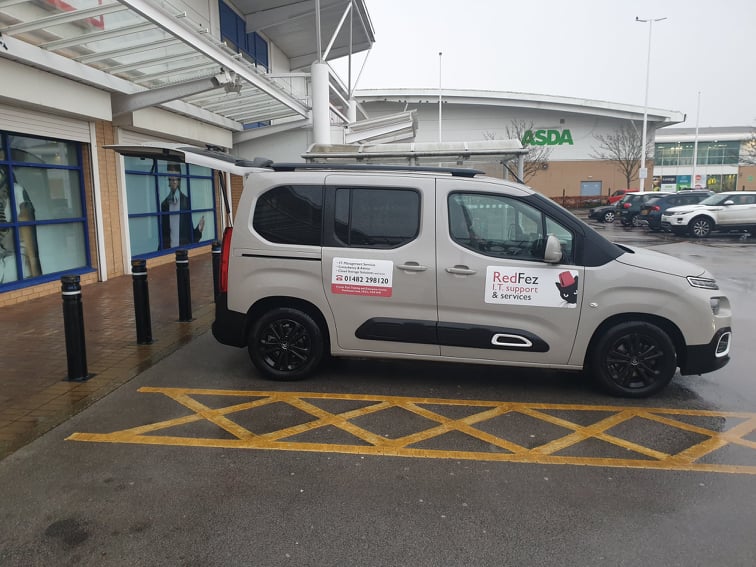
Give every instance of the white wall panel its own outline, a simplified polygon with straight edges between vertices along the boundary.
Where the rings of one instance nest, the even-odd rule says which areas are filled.
[[[86,119],[112,120],[110,93],[65,78],[5,59],[0,58],[0,101],[27,106],[56,113],[63,113]]]
[[[12,106],[0,103],[0,129],[11,132],[41,136],[52,138],[90,143],[90,133],[89,122],[68,117],[59,116],[26,108]]]

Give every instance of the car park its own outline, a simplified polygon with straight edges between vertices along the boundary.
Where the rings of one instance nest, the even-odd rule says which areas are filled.
[[[616,203],[611,205],[605,205],[596,207],[589,209],[588,218],[603,223],[612,223],[616,220],[617,212]]]
[[[661,220],[663,212],[672,207],[696,204],[715,193],[704,190],[685,190],[673,194],[656,196],[648,200],[641,208],[640,214],[638,218],[640,222],[645,224],[652,231],[660,231],[663,229]]]
[[[717,193],[712,195],[694,205],[680,206],[668,209],[662,216],[662,227],[678,235],[688,234],[696,238],[703,238],[716,231],[753,231],[756,227],[756,191],[736,191]]]
[[[387,358],[587,371],[606,392],[618,396],[645,397],[664,389],[679,367],[681,375],[708,373],[728,363],[731,340],[731,308],[711,274],[699,266],[658,252],[614,244],[561,206],[528,187],[468,169],[370,165],[259,162],[253,165],[219,152],[174,144],[154,144],[147,146],[110,146],[125,155],[184,162],[243,175],[245,185],[237,206],[234,224],[223,231],[213,334],[221,344],[247,348],[253,365],[265,376],[279,380],[298,380],[313,374],[330,357]]]
[[[665,192],[636,192],[632,193],[627,193],[618,203],[617,207],[619,220],[623,226],[641,226],[640,218],[640,214],[642,206],[651,199],[660,196],[670,194]]]

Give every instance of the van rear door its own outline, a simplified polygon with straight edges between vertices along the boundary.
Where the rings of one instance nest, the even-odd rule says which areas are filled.
[[[222,152],[185,144],[152,142],[139,145],[105,145],[104,148],[113,150],[124,156],[142,158],[151,158],[206,167],[211,169],[243,176],[259,169],[270,163],[270,160],[258,160],[254,161],[240,160],[229,154]]]

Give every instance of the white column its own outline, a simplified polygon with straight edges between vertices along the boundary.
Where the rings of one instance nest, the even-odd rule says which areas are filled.
[[[103,217],[98,152],[97,152],[99,145],[96,133],[96,127],[94,122],[89,122],[90,138],[90,156],[91,160],[93,192],[92,194],[94,209],[97,259],[98,267],[98,275],[99,281],[107,281],[108,277],[108,271],[104,230],[104,222]]]
[[[311,67],[312,107],[313,131],[313,142],[320,144],[331,144],[330,129],[329,78],[329,68],[326,63],[318,62],[314,62]]]
[[[347,112],[347,116],[349,123],[353,123],[357,121],[357,103],[354,98],[350,98],[348,107]]]

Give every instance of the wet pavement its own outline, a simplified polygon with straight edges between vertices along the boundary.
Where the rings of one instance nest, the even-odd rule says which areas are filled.
[[[711,270],[734,306],[733,360],[726,367],[704,376],[678,377],[660,395],[642,400],[610,399],[573,373],[482,366],[365,360],[337,361],[305,382],[270,382],[254,372],[245,350],[219,345],[207,331],[212,318],[210,257],[206,254],[191,261],[194,322],[179,324],[174,266],[149,269],[154,345],[136,346],[130,276],[83,288],[90,381],[67,383],[60,296],[0,310],[6,358],[19,361],[1,377],[0,415],[21,416],[0,429],[20,448],[0,461],[0,565],[202,566],[253,565],[540,565],[557,562],[563,565],[644,567],[650,565],[751,567],[756,564],[754,483],[756,472],[754,355],[750,342],[756,332],[754,243],[749,239],[719,237],[696,241],[651,234],[644,230],[596,225],[612,241],[651,248],[695,262]]]
[[[82,304],[86,353],[84,357],[90,378],[84,382],[69,381],[62,296],[58,294],[32,300],[12,306],[0,308],[0,334],[3,338],[1,356],[5,362],[0,378],[0,459],[59,424],[114,390],[208,329],[214,313],[211,253],[190,258],[190,291],[192,303],[192,321],[179,323],[179,313],[176,268],[173,263],[151,268],[148,263],[148,283],[153,343],[149,345],[137,345],[132,276],[125,276],[82,287]],[[80,364],[82,355],[74,354],[73,358]]]
[[[55,295],[0,309],[0,331],[4,338],[1,356],[7,361],[0,377],[0,459],[61,423],[141,373],[208,330],[213,318],[213,290],[211,253],[192,257],[190,264],[193,321],[178,322],[179,314],[175,264],[147,268],[154,344],[137,346],[132,277],[128,276],[86,286],[82,289],[87,365],[91,378],[84,382],[68,382],[66,349],[61,295]],[[678,395],[697,400],[696,407],[750,411],[756,406],[756,382],[752,377],[751,337],[756,336],[756,263],[752,260],[756,247],[756,238],[742,235],[715,235],[703,240],[686,239],[667,234],[652,233],[643,228],[622,227],[619,223],[603,224],[589,221],[590,225],[613,241],[634,246],[646,247],[703,265],[714,274],[735,308],[733,361],[721,371],[680,381],[687,385]]]

